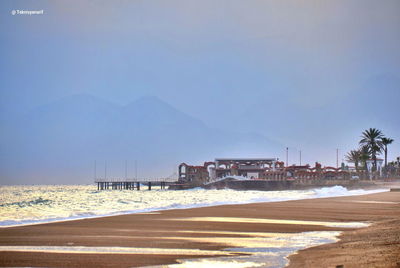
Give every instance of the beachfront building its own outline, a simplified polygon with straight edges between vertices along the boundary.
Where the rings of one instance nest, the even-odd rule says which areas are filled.
[[[201,166],[189,165],[185,163],[181,163],[178,168],[178,182],[184,184],[190,183],[192,185],[199,186],[209,181],[210,177],[209,166],[215,166],[215,162],[206,162]]]
[[[229,176],[236,176],[254,179],[258,179],[263,178],[266,171],[274,171],[278,168],[283,167],[283,162],[279,162],[277,158],[218,158],[211,162],[206,162],[202,165],[198,166],[181,163],[178,168],[179,183],[188,183],[198,185],[221,178]]]
[[[201,186],[209,183],[227,179],[242,180],[255,180],[278,181],[290,181],[294,180],[302,182],[307,182],[318,180],[326,181],[341,180],[355,180],[368,178],[371,173],[366,171],[352,171],[347,167],[343,166],[338,168],[327,166],[323,167],[320,163],[316,162],[314,168],[309,165],[296,166],[298,165],[287,166],[276,158],[218,158],[211,162],[206,162],[202,165],[197,166],[184,163],[180,164],[178,171],[179,175],[178,184],[196,186]],[[380,172],[382,165],[381,159],[378,159],[378,171]],[[367,161],[368,168],[372,162]]]
[[[377,158],[376,161],[376,170],[374,171],[373,169],[374,163],[375,161],[371,159],[367,160],[366,159],[366,163],[367,169],[370,175],[370,178],[373,177],[373,171],[375,172],[381,177],[382,175],[382,173],[383,159]]]
[[[211,168],[211,180],[224,177],[231,176],[239,176],[248,178],[253,179],[257,179],[262,178],[265,171],[270,170],[276,170],[276,164],[279,160],[276,158],[216,158],[215,161],[215,168]]]

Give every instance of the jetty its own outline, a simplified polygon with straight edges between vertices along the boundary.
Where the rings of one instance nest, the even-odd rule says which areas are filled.
[[[131,179],[120,179],[116,178],[114,179],[95,179],[95,183],[97,184],[97,189],[100,190],[140,190],[142,185],[148,188],[146,189],[151,190],[153,186],[159,186],[163,189],[166,189],[166,186],[176,182],[176,179],[166,178],[153,178]]]
[[[97,190],[137,190],[141,190],[141,186],[147,187],[148,190],[151,190],[153,186],[160,186],[162,190],[167,188],[165,186],[173,184],[177,182],[177,173],[175,172],[168,177],[158,178],[142,178],[138,177],[137,166],[137,161],[135,160],[135,171],[133,176],[128,176],[128,160],[125,161],[125,177],[107,177],[107,161],[104,162],[104,176],[97,176],[97,162],[95,159],[94,164],[94,181],[97,186]]]

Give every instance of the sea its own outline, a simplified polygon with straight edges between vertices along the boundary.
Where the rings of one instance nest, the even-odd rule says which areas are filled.
[[[98,191],[95,185],[29,185],[24,186],[0,186],[0,227],[5,227],[41,223],[89,218],[134,213],[139,213],[173,209],[180,209],[230,204],[240,204],[262,202],[271,202],[341,196],[360,195],[385,191],[388,190],[349,190],[341,186],[337,186],[307,190],[269,191],[240,191],[228,189],[216,190],[207,190],[199,188],[177,191],[154,188],[149,192],[144,186],[141,191],[133,190],[106,190]]]

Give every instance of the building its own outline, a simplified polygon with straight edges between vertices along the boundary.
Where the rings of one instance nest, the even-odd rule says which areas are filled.
[[[188,165],[185,163],[181,163],[178,168],[179,178],[178,183],[189,183],[195,185],[201,185],[207,182],[217,180],[215,179],[231,176],[239,176],[254,179],[264,178],[265,172],[270,171],[274,171],[278,168],[283,168],[283,162],[279,162],[277,158],[218,158],[211,162],[206,162],[201,166]]]
[[[213,179],[220,178],[228,176],[238,176],[256,179],[262,178],[264,173],[271,170],[273,171],[276,170],[276,164],[279,159],[273,158],[216,158],[215,161],[215,167],[211,168],[211,172],[210,176],[212,180]]]

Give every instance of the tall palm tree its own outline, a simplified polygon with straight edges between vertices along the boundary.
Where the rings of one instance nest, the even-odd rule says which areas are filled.
[[[359,143],[362,146],[366,146],[369,150],[371,154],[372,158],[374,162],[374,170],[376,170],[377,164],[377,154],[379,154],[383,148],[382,139],[384,137],[381,131],[375,128],[369,128],[371,129],[365,130],[362,134],[362,138]]]
[[[381,141],[382,141],[382,145],[384,146],[385,162],[385,169],[387,166],[387,145],[391,144],[394,140],[390,138],[384,137],[383,137]]]
[[[361,151],[359,150],[351,150],[351,151],[347,153],[346,157],[346,161],[352,163],[354,163],[356,171],[358,171],[359,161],[360,163]]]

